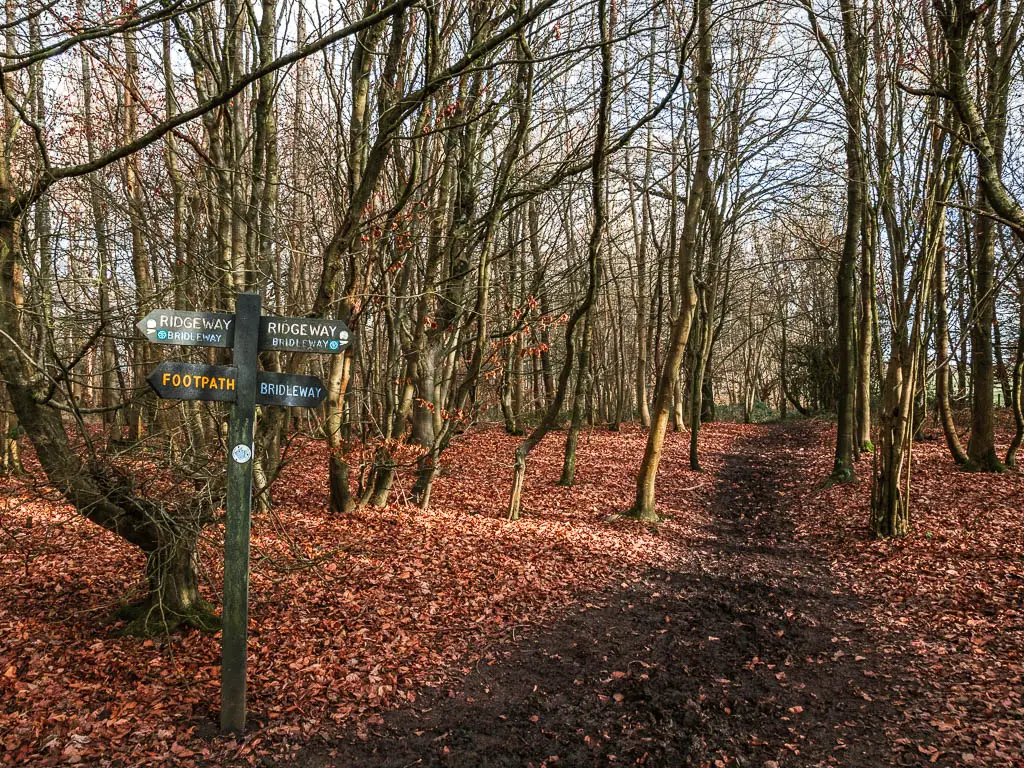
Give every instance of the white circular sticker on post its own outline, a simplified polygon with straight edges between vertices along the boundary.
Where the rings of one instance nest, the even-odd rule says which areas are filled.
[[[237,444],[232,451],[232,457],[236,463],[243,464],[248,462],[252,456],[252,450],[249,445],[243,444]]]

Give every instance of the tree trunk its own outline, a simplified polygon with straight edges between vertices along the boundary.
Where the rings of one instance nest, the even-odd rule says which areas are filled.
[[[865,203],[862,244],[860,284],[860,322],[858,332],[857,406],[858,410],[857,423],[858,435],[856,448],[860,451],[869,453],[874,450],[871,438],[871,364],[873,333],[873,322],[875,314],[875,257],[877,237],[876,214],[872,205]]]
[[[220,629],[220,619],[212,613],[212,607],[202,597],[198,589],[196,536],[190,532],[175,536],[169,536],[167,541],[159,543],[154,550],[147,553],[146,574],[148,593],[145,599],[119,609],[119,617],[129,620],[125,633],[143,636],[157,635],[185,626],[208,631]]]
[[[864,95],[864,74],[865,42],[858,10],[849,0],[840,2],[846,63],[846,96],[844,105],[847,124],[846,151],[847,175],[847,211],[843,245],[837,276],[838,355],[837,439],[831,479],[839,482],[852,481],[856,475],[853,465],[856,415],[857,356],[855,346],[855,285],[866,178],[861,132]]]
[[[592,331],[591,313],[587,312],[583,320],[584,325],[578,357],[577,374],[573,399],[573,406],[569,428],[565,443],[562,472],[558,484],[564,486],[572,486],[575,479],[577,445],[583,421],[583,407],[587,389],[587,383],[590,376],[590,351]]]
[[[330,507],[332,514],[339,515],[350,512],[354,504],[349,483],[350,469],[346,454],[349,448],[350,426],[348,396],[348,386],[351,377],[352,363],[352,355],[351,350],[332,358],[328,382],[327,413],[325,428],[329,451],[329,473]]]
[[[993,334],[994,350],[996,366],[996,374],[1001,391],[1002,397],[1002,402],[1004,406],[1009,406],[1011,399],[1011,391],[1010,376],[1004,359],[1001,329],[998,319],[994,319],[993,324]]]
[[[994,222],[985,214],[978,214],[975,224],[975,265],[973,320],[970,330],[971,348],[971,371],[973,383],[971,430],[967,451],[970,469],[996,473],[1004,468],[995,451],[995,421],[994,404],[995,370],[993,357],[992,334],[995,318],[995,261]]]
[[[601,43],[601,70],[594,149],[591,158],[591,196],[593,208],[593,219],[587,251],[588,281],[584,300],[571,316],[566,327],[566,355],[553,399],[538,426],[517,447],[514,455],[513,476],[507,518],[513,522],[520,517],[523,490],[528,455],[555,425],[566,394],[576,352],[574,348],[575,329],[580,321],[584,322],[583,340],[588,346],[592,308],[596,300],[601,270],[601,249],[606,223],[605,194],[607,159],[606,152],[608,139],[612,69],[612,58],[610,24],[606,0],[598,0],[597,12]],[[578,375],[578,382],[587,375],[586,362],[581,350]],[[577,395],[573,415],[583,399]],[[577,383],[577,394],[582,395],[581,386]]]
[[[627,516],[642,520],[654,521],[658,519],[655,502],[655,485],[674,396],[678,387],[680,365],[688,340],[696,302],[696,294],[693,276],[693,257],[705,191],[710,182],[708,177],[713,151],[713,129],[711,107],[712,50],[711,29],[712,0],[699,0],[698,19],[699,31],[696,91],[699,150],[686,203],[679,257],[679,285],[680,289],[678,313],[673,320],[669,344],[658,379],[650,429],[637,480],[635,504]]]
[[[23,474],[24,470],[21,460],[18,438],[20,431],[16,414],[11,409],[10,400],[8,396],[6,386],[0,385],[0,476],[15,475]]]
[[[995,368],[992,356],[992,328],[995,322],[995,223],[981,212],[974,223],[975,239],[974,308],[971,329],[971,377],[975,385],[971,405],[971,436],[967,444],[968,467],[984,472],[999,472],[1003,467],[995,453]]]
[[[949,348],[949,331],[947,313],[946,271],[944,234],[945,226],[938,244],[939,249],[935,267],[934,284],[936,367],[936,396],[939,418],[950,453],[956,464],[963,466],[967,465],[968,459],[960,441],[950,405],[949,390],[950,375],[949,370],[950,353]]]
[[[881,538],[900,537],[909,533],[909,499],[900,486],[905,480],[909,484],[910,463],[909,452],[912,444],[909,433],[911,428],[915,362],[904,362],[904,350],[898,350],[891,359],[884,387],[882,413],[879,425],[879,440],[875,460],[875,475],[872,487],[871,510],[869,525],[872,535]],[[917,353],[911,349],[910,355],[915,358]]]
[[[1007,451],[1005,462],[1007,466],[1017,468],[1017,454],[1024,439],[1024,397],[1022,397],[1022,388],[1024,388],[1024,274],[1017,278],[1018,314],[1018,335],[1016,349],[1016,357],[1013,369],[1011,397],[1011,406],[1013,411],[1015,426],[1015,431]]]
[[[6,382],[12,409],[30,440],[49,483],[86,518],[141,549],[148,557],[149,593],[142,605],[160,607],[160,615],[147,610],[141,622],[129,626],[135,632],[167,631],[183,624],[209,628],[215,623],[195,588],[194,554],[200,529],[209,519],[208,510],[198,506],[193,509],[170,510],[134,494],[128,484],[106,467],[95,471],[70,441],[58,411],[48,405],[40,383],[34,380],[21,353],[25,346],[21,335],[23,304],[20,275],[20,220],[10,217],[0,220],[0,328],[11,342],[0,345],[0,373]]]

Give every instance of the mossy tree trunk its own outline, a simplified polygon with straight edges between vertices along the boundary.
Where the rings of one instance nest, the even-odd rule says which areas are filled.
[[[203,526],[212,519],[209,508],[202,504],[172,509],[135,494],[129,479],[118,476],[113,468],[97,463],[88,452],[72,444],[61,417],[47,393],[48,382],[37,377],[27,365],[20,316],[23,309],[20,278],[21,258],[19,230],[20,221],[8,211],[6,216],[0,216],[0,328],[10,342],[0,345],[0,374],[4,378],[13,412],[35,449],[38,460],[50,484],[86,518],[139,548],[147,557],[148,593],[141,606],[160,606],[161,618],[154,623],[153,613],[146,612],[144,621],[136,628],[145,632],[170,630],[184,623],[206,627],[216,623],[199,596],[195,566],[196,542]]]
[[[967,142],[971,147],[976,161],[980,203],[983,210],[996,213],[1020,241],[1024,243],[1024,206],[1011,195],[1002,178],[1008,100],[1021,33],[1021,13],[1011,13],[1009,4],[1004,1],[976,6],[968,0],[952,0],[935,6],[946,48],[948,96],[956,110]],[[970,467],[985,471],[999,471],[1004,467],[995,454],[993,399],[994,376],[991,342],[996,295],[993,231],[995,225],[987,216],[979,215],[975,223],[976,233],[974,304],[971,315],[972,367],[972,430],[967,452]],[[979,18],[984,23],[983,42],[985,55],[983,107],[976,101],[968,54],[968,41]]]
[[[1005,462],[1007,466],[1016,468],[1018,451],[1024,439],[1024,397],[1021,392],[1024,387],[1024,274],[1017,278],[1018,312],[1018,335],[1016,349],[1016,360],[1013,368],[1011,394],[1011,405],[1014,415],[1015,431],[1007,451]]]
[[[121,615],[130,620],[126,633],[146,636],[163,633],[185,626],[212,631],[220,626],[219,618],[213,614],[211,605],[200,595],[197,570],[198,556],[196,544],[197,531],[188,529],[175,532],[167,529],[163,538],[147,555],[146,572],[148,591],[144,599],[122,610]]]

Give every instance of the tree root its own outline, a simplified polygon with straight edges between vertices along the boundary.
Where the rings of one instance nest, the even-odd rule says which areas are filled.
[[[840,470],[835,471],[821,482],[820,489],[823,490],[838,484],[846,484],[856,482],[856,472],[851,468],[845,468]]]
[[[1006,472],[1007,466],[993,456],[981,461],[973,460],[969,459],[967,463],[961,466],[963,470],[970,472],[997,473]]]
[[[144,638],[150,638],[167,635],[190,628],[205,632],[217,632],[221,627],[221,618],[213,612],[213,606],[203,600],[185,610],[175,610],[148,597],[134,603],[127,603],[118,608],[114,616],[116,620],[129,622],[118,634]]]
[[[649,523],[660,523],[661,519],[654,510],[650,510],[638,507],[633,507],[628,511],[616,516],[621,519],[626,519]]]

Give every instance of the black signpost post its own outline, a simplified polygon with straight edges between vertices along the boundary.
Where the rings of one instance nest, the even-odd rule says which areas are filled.
[[[261,311],[260,295],[245,293],[237,297],[236,304],[233,361],[237,370],[237,397],[229,420],[226,515],[222,620],[222,688],[221,731],[241,733],[244,728],[246,709],[246,680],[249,564],[253,438],[254,431],[259,320]]]
[[[195,312],[163,309],[151,312],[136,325],[152,343],[233,348],[233,366],[209,365],[164,361],[146,379],[160,398],[230,402],[234,403],[229,421],[223,611],[221,732],[241,733],[244,729],[246,713],[246,672],[253,443],[256,406],[316,407],[327,393],[317,377],[258,371],[258,351],[341,353],[351,342],[351,333],[342,321],[261,316],[261,296],[251,293],[238,294],[235,314]]]

